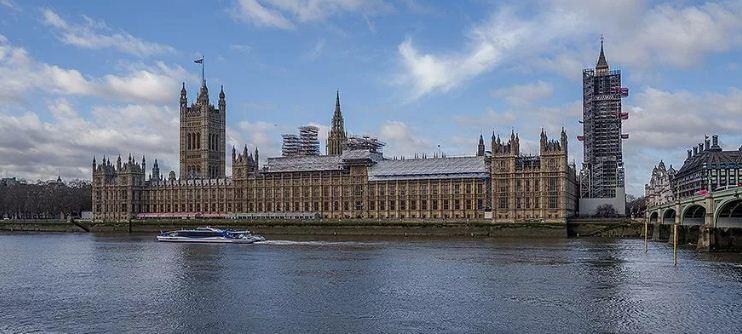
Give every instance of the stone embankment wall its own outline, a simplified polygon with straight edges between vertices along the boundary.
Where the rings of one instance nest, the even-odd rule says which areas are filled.
[[[552,238],[579,237],[640,237],[644,226],[627,221],[611,220],[580,220],[566,224],[532,222],[505,224],[497,224],[486,221],[384,221],[362,220],[264,220],[260,221],[250,220],[200,220],[136,220],[129,222],[70,222],[55,220],[20,220],[0,221],[0,231],[35,231],[58,232],[113,232],[156,233],[161,231],[206,226],[235,229],[247,229],[266,235],[350,235],[385,236],[457,236],[480,237],[537,237]]]
[[[84,229],[77,225],[70,222],[56,219],[37,219],[33,220],[4,220],[0,221],[0,231],[17,232],[86,232]]]

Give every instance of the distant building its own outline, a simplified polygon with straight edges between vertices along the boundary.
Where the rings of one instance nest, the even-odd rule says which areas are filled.
[[[667,203],[673,202],[675,199],[673,188],[672,186],[676,173],[672,165],[667,169],[663,161],[660,161],[653,169],[651,178],[649,183],[645,185],[645,198],[647,206],[652,207]]]
[[[713,191],[730,187],[736,187],[742,184],[742,146],[739,150],[723,151],[719,144],[717,135],[713,135],[710,141],[707,136],[703,142],[687,151],[687,156],[682,167],[678,170],[673,179],[673,188],[678,199],[690,197]]]
[[[367,150],[373,152],[381,152],[385,144],[374,137],[366,136],[359,137],[355,136],[349,136],[344,144],[343,150]]]
[[[311,156],[316,156],[320,154],[320,146],[318,138],[319,128],[315,126],[308,125],[299,127],[300,151],[300,155]]]
[[[622,121],[628,118],[628,114],[622,112],[621,98],[628,95],[628,89],[621,87],[621,70],[610,70],[604,54],[602,37],[601,40],[601,50],[595,69],[584,69],[583,74],[583,135],[577,138],[583,142],[584,163],[579,177],[580,187],[580,215],[594,215],[598,207],[607,204],[612,206],[620,215],[625,212],[625,196],[624,169],[622,153],[622,140],[629,136],[621,133]]]
[[[492,139],[491,173],[492,213],[494,222],[512,222],[531,220],[565,223],[567,219],[575,214],[577,199],[575,167],[568,163],[567,137],[563,128],[558,142],[550,140],[542,129],[540,141],[540,156],[524,156],[520,154],[519,136],[512,132],[508,143],[502,142],[498,136]]]
[[[300,155],[301,149],[301,143],[298,135],[294,134],[282,134],[282,156],[287,157],[292,156],[296,156]]]

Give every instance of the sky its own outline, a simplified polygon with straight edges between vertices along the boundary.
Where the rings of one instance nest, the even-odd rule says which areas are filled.
[[[263,158],[280,155],[281,133],[296,132],[296,127],[307,124],[320,126],[323,146],[339,89],[346,129],[350,134],[377,136],[388,145],[383,149],[386,157],[442,152],[450,156],[475,154],[480,133],[489,145],[490,134],[520,133],[522,154],[537,154],[541,128],[555,139],[564,126],[569,136],[569,157],[580,169],[583,152],[576,136],[581,134],[582,96],[581,70],[595,66],[603,34],[607,60],[612,69],[620,69],[630,94],[622,103],[630,118],[622,124],[630,138],[623,142],[628,194],[641,195],[653,167],[661,159],[679,169],[686,155],[685,150],[703,140],[704,135],[718,134],[725,150],[739,149],[742,139],[742,1],[505,1],[327,0],[111,1],[34,1],[0,0],[0,177],[90,179],[92,157],[143,156],[159,162],[162,171],[178,170],[178,102],[181,83],[185,82],[191,102],[196,97],[202,68],[192,60],[204,56],[206,79],[214,103],[222,85],[227,99],[227,145],[258,147]]]

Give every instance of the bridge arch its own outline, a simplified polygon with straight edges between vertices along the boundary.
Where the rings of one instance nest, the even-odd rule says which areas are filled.
[[[674,224],[675,222],[676,210],[673,208],[668,208],[663,211],[662,218],[662,224]]]
[[[649,223],[652,224],[657,223],[659,219],[659,212],[657,211],[652,211],[649,217]]]
[[[703,205],[699,204],[691,204],[684,207],[682,211],[681,220],[681,225],[703,225],[705,222],[706,209]]]
[[[715,214],[715,227],[742,227],[742,199],[736,197],[724,201],[718,205]]]

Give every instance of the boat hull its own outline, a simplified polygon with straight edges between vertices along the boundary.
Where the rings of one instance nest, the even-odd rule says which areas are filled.
[[[237,239],[218,237],[191,238],[189,237],[165,236],[157,236],[157,241],[164,242],[189,243],[228,243],[247,244],[251,244],[260,241],[264,240],[261,238],[247,238]]]

